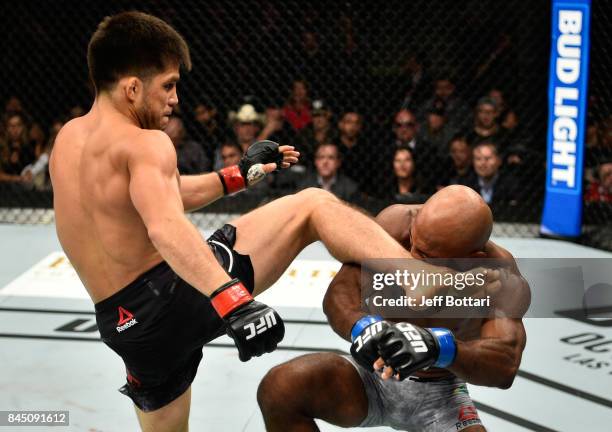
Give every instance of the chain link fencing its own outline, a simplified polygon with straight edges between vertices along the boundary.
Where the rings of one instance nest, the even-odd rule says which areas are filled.
[[[589,79],[589,95],[587,121],[585,160],[583,243],[598,248],[612,250],[612,87],[610,86],[609,73],[612,63],[611,53],[612,49],[612,32],[610,28],[612,13],[602,2],[592,2],[591,53]]]
[[[420,203],[444,185],[457,183],[474,187],[489,201],[497,222],[496,235],[537,236],[544,193],[548,65],[550,45],[550,2],[542,0],[528,2],[513,0],[342,2],[271,1],[66,1],[40,2],[27,0],[1,4],[0,20],[5,36],[0,42],[4,56],[0,100],[4,101],[1,139],[0,220],[32,223],[53,221],[47,209],[52,207],[52,191],[45,169],[27,168],[48,151],[58,128],[69,119],[84,114],[93,100],[87,76],[86,43],[103,17],[125,10],[142,10],[168,21],[186,38],[192,52],[193,70],[180,79],[178,116],[167,130],[177,148],[180,172],[187,174],[217,169],[231,162],[256,139],[266,138],[296,146],[303,156],[297,167],[277,173],[247,192],[221,199],[202,210],[207,226],[219,225],[230,214],[240,214],[273,199],[308,186],[324,186],[346,200],[374,214],[391,203]],[[592,68],[592,91],[601,107],[611,100],[603,69]],[[595,5],[593,34],[607,32],[604,6]],[[600,46],[593,42],[592,63],[607,61],[608,38],[602,37]],[[602,209],[585,210],[589,226],[599,227],[608,219]],[[604,120],[601,113],[590,123],[600,134]],[[15,132],[22,122],[21,137]]]

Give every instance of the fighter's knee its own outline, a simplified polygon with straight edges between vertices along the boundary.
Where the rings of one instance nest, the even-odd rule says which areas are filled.
[[[315,205],[328,203],[330,201],[338,201],[337,197],[331,193],[323,189],[314,187],[310,187],[303,190],[297,193],[296,196],[298,197],[306,203]]]
[[[282,407],[287,410],[292,410],[294,409],[303,410],[305,402],[305,396],[310,392],[321,387],[320,379],[325,373],[325,361],[321,361],[320,354],[302,356],[285,363],[273,367],[264,377],[258,386],[257,397],[258,402],[262,411],[265,412],[270,409],[277,410]]]
[[[288,402],[287,398],[291,396],[291,392],[288,391],[288,385],[291,381],[291,376],[292,374],[290,365],[287,362],[274,367],[266,373],[259,385],[257,391],[257,400],[260,407],[263,412],[278,406],[280,401]]]

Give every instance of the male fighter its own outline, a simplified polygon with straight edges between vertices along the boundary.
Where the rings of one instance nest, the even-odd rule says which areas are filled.
[[[482,319],[456,319],[424,318],[394,323],[364,313],[360,307],[360,267],[345,263],[327,290],[323,305],[331,326],[342,337],[352,342],[350,358],[327,353],[305,355],[275,367],[263,378],[258,390],[258,399],[268,431],[291,432],[318,431],[314,418],[345,427],[390,426],[397,429],[415,431],[485,431],[464,383],[509,388],[516,374],[526,342],[526,335],[520,318],[501,316]],[[382,211],[375,220],[417,258],[452,257],[491,257],[509,260],[510,265],[497,300],[512,306],[523,313],[529,302],[529,287],[520,275],[511,255],[508,251],[488,240],[492,227],[492,216],[488,207],[477,193],[463,186],[450,186],[436,193],[422,206],[393,205]]]
[[[312,241],[321,240],[340,262],[356,262],[384,256],[410,257],[409,253],[376,223],[320,189],[310,189],[273,202],[246,215],[216,231],[206,243],[183,212],[202,207],[220,197],[246,188],[279,166],[286,167],[298,160],[294,148],[266,141],[252,145],[238,164],[214,173],[192,176],[178,176],[176,152],[168,136],[161,132],[178,101],[177,90],[180,68],[190,69],[189,49],[181,36],[163,21],[143,13],[129,12],[104,19],[93,35],[88,46],[89,74],[97,92],[93,106],[85,116],[72,120],[59,132],[50,162],[57,233],[63,248],[95,304],[98,325],[103,341],[121,356],[127,368],[127,383],[121,390],[134,401],[143,430],[186,431],[190,404],[190,387],[202,356],[202,346],[226,331],[233,338],[242,361],[274,350],[284,334],[283,322],[274,310],[252,299],[276,281],[299,252]]]

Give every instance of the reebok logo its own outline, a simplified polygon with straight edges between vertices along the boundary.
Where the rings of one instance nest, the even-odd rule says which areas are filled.
[[[116,329],[118,333],[120,333],[125,330],[133,326],[138,323],[133,314],[127,310],[120,306],[119,305],[118,310],[119,317]]]

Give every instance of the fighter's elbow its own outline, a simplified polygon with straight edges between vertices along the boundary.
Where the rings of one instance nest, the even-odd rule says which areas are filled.
[[[153,244],[158,249],[168,242],[170,233],[168,228],[168,224],[160,219],[157,219],[153,221],[148,221],[145,225],[149,239]]]
[[[335,308],[335,302],[333,298],[330,294],[328,288],[328,290],[323,299],[322,307],[324,313],[328,319],[333,315],[333,312]]]
[[[495,386],[502,389],[508,389],[512,386],[518,371],[518,364],[510,364],[500,370],[498,376],[498,381]]]

